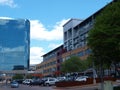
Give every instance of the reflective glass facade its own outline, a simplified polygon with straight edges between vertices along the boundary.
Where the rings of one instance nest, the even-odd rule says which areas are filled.
[[[29,20],[23,19],[0,19],[0,71],[5,70],[22,69],[23,69],[23,66],[26,70],[29,66],[29,57],[30,49],[29,51],[30,45],[30,24]]]

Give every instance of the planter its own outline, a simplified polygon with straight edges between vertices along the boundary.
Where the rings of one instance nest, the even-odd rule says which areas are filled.
[[[78,86],[84,85],[93,84],[93,78],[87,78],[87,81],[66,81],[56,82],[55,86],[56,84],[56,87],[65,87]],[[115,81],[116,79],[112,77],[104,77],[104,79],[103,77],[104,81]],[[100,78],[96,78],[96,83],[100,83],[101,81],[101,79]]]
[[[76,81],[62,81],[60,82],[56,82],[55,86],[56,84],[56,87],[65,87],[78,86],[83,85],[87,82],[81,81],[82,82]]]
[[[56,87],[65,87],[78,86],[84,85],[91,84],[93,83],[93,79],[92,78],[88,78],[87,81],[66,81],[56,82],[55,86],[56,84]]]

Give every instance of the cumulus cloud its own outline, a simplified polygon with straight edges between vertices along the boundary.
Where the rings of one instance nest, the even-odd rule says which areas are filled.
[[[47,30],[45,26],[44,28],[44,25],[38,20],[33,20],[29,21],[31,22],[31,39],[41,40],[45,40],[49,41],[54,40],[62,40],[63,38],[63,25],[69,20],[67,19],[68,20],[63,20],[59,22],[58,22],[54,25],[52,30]]]
[[[30,50],[30,64],[37,64],[41,62],[42,62],[43,58],[41,56],[45,54],[44,51],[45,50],[41,47],[31,47]]]
[[[39,20],[30,20],[31,25],[30,28],[31,32],[30,35],[31,33],[30,37],[31,35],[31,40],[44,40],[49,41],[62,40],[63,38],[63,26],[69,19],[65,20],[61,20],[60,22],[58,22],[54,25],[52,30],[48,30]],[[44,49],[40,47],[31,47],[30,52],[30,63],[32,64],[36,64],[40,63],[43,59],[41,56],[45,54],[44,51]],[[59,44],[50,43],[48,46],[48,48],[54,49],[59,46],[61,45]]]
[[[48,41],[55,40],[62,40],[63,38],[63,25],[70,19],[65,19],[63,20],[62,20],[58,22],[54,25],[52,30],[48,30],[39,20],[30,20],[30,28],[31,32],[30,30],[31,34],[30,32],[31,36],[30,34],[31,38],[31,39],[38,40],[44,40]],[[0,19],[12,19],[14,18],[8,17],[0,17]]]
[[[18,5],[13,1],[15,0],[0,0],[0,5],[6,6],[5,5],[10,7],[13,8],[17,7]]]

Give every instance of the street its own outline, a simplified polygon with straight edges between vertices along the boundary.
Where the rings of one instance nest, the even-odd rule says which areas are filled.
[[[37,86],[33,86],[31,87],[27,85],[20,85],[19,88],[12,88],[9,86],[4,86],[0,87],[0,90],[55,90],[51,88],[53,87],[49,87]]]
[[[99,84],[95,84],[95,85],[92,84],[80,86],[68,87],[63,87],[49,86],[32,86],[32,87],[28,85],[25,85],[21,84],[20,83],[19,88],[11,88],[10,85],[5,86],[7,85],[4,84],[3,86],[1,83],[0,88],[0,90],[100,90],[100,82]],[[116,86],[120,86],[120,82],[114,82],[113,85]]]
[[[64,87],[66,88],[62,87],[48,86],[50,87],[46,86],[31,86],[33,87],[26,85],[20,85],[19,88],[12,88],[8,85],[9,86],[2,86],[1,85],[0,90],[95,90],[96,87],[92,86],[93,87],[86,86],[88,87],[77,86],[79,87]]]

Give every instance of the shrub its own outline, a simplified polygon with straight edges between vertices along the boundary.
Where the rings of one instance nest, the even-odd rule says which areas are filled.
[[[114,90],[120,90],[120,86],[116,86],[118,87],[114,87]]]

